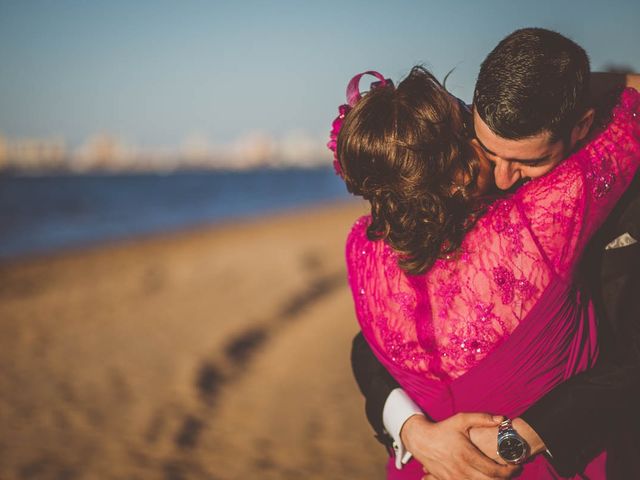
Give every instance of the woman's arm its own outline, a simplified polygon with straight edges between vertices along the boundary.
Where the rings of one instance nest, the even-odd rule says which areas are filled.
[[[630,89],[618,96],[618,103],[613,111],[612,120],[580,150],[570,156],[549,173],[526,184],[513,197],[515,201],[520,203],[522,213],[527,219],[534,237],[547,258],[553,271],[563,276],[571,275],[576,262],[589,239],[603,223],[631,182],[640,163],[640,93]]]

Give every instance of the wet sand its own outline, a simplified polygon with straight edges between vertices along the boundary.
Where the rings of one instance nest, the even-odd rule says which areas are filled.
[[[353,203],[320,207],[314,210],[125,242],[26,261],[0,263],[0,479],[324,479],[383,479],[384,454],[365,420],[362,399],[353,380],[349,364],[350,342],[357,329],[344,266],[344,240],[353,221],[365,208]]]

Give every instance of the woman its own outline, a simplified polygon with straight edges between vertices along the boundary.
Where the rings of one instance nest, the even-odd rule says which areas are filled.
[[[484,196],[492,183],[490,165],[468,131],[469,113],[427,71],[416,67],[397,89],[386,81],[363,97],[345,117],[337,143],[337,166],[351,192],[371,202],[371,216],[358,219],[347,241],[347,260],[350,282],[361,328],[374,353],[424,411],[437,421],[462,411],[481,411],[515,417],[555,385],[592,365],[596,356],[595,319],[591,306],[572,286],[572,272],[583,248],[624,191],[639,165],[640,126],[635,115],[640,108],[640,95],[631,89],[624,92],[610,125],[578,153],[570,157],[550,173],[521,187],[514,195],[489,204]],[[542,455],[525,464],[520,478],[559,478]],[[584,471],[591,478],[604,478],[604,455],[598,456]],[[422,478],[422,469],[414,462],[400,472],[389,470],[395,478]]]

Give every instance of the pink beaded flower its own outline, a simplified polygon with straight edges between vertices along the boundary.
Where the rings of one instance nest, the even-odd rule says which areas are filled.
[[[333,163],[334,169],[337,175],[343,176],[342,171],[340,164],[338,160],[337,151],[337,139],[346,115],[350,111],[351,107],[347,104],[339,105],[339,114],[334,120],[332,124],[332,128],[330,134],[330,139],[326,146],[334,153],[334,158]]]
[[[339,106],[339,114],[333,121],[330,135],[330,139],[326,146],[334,153],[333,165],[336,174],[342,177],[343,173],[337,155],[337,139],[346,115],[362,96],[359,90],[359,82],[362,76],[369,74],[376,77],[378,81],[371,84],[372,89],[377,87],[390,85],[393,86],[393,82],[389,79],[385,79],[383,75],[375,71],[366,71],[353,77],[348,84],[346,93],[347,99],[347,103]]]

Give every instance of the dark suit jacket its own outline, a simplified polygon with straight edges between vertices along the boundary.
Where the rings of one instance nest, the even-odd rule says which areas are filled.
[[[640,241],[640,175],[633,184],[585,251],[577,278],[583,290],[592,294],[599,313],[599,333],[601,354],[594,369],[583,373],[558,386],[521,415],[538,433],[553,454],[552,464],[560,474],[568,476],[577,472],[596,454],[604,448],[608,451],[608,477],[614,479],[640,478],[640,242],[616,249],[604,250],[605,245],[626,231]],[[380,441],[388,446],[391,439],[385,434],[382,422],[382,412],[387,396],[398,384],[378,361],[361,334],[354,337],[351,361],[356,380],[366,400],[366,415]],[[585,279],[597,279],[590,282]]]

